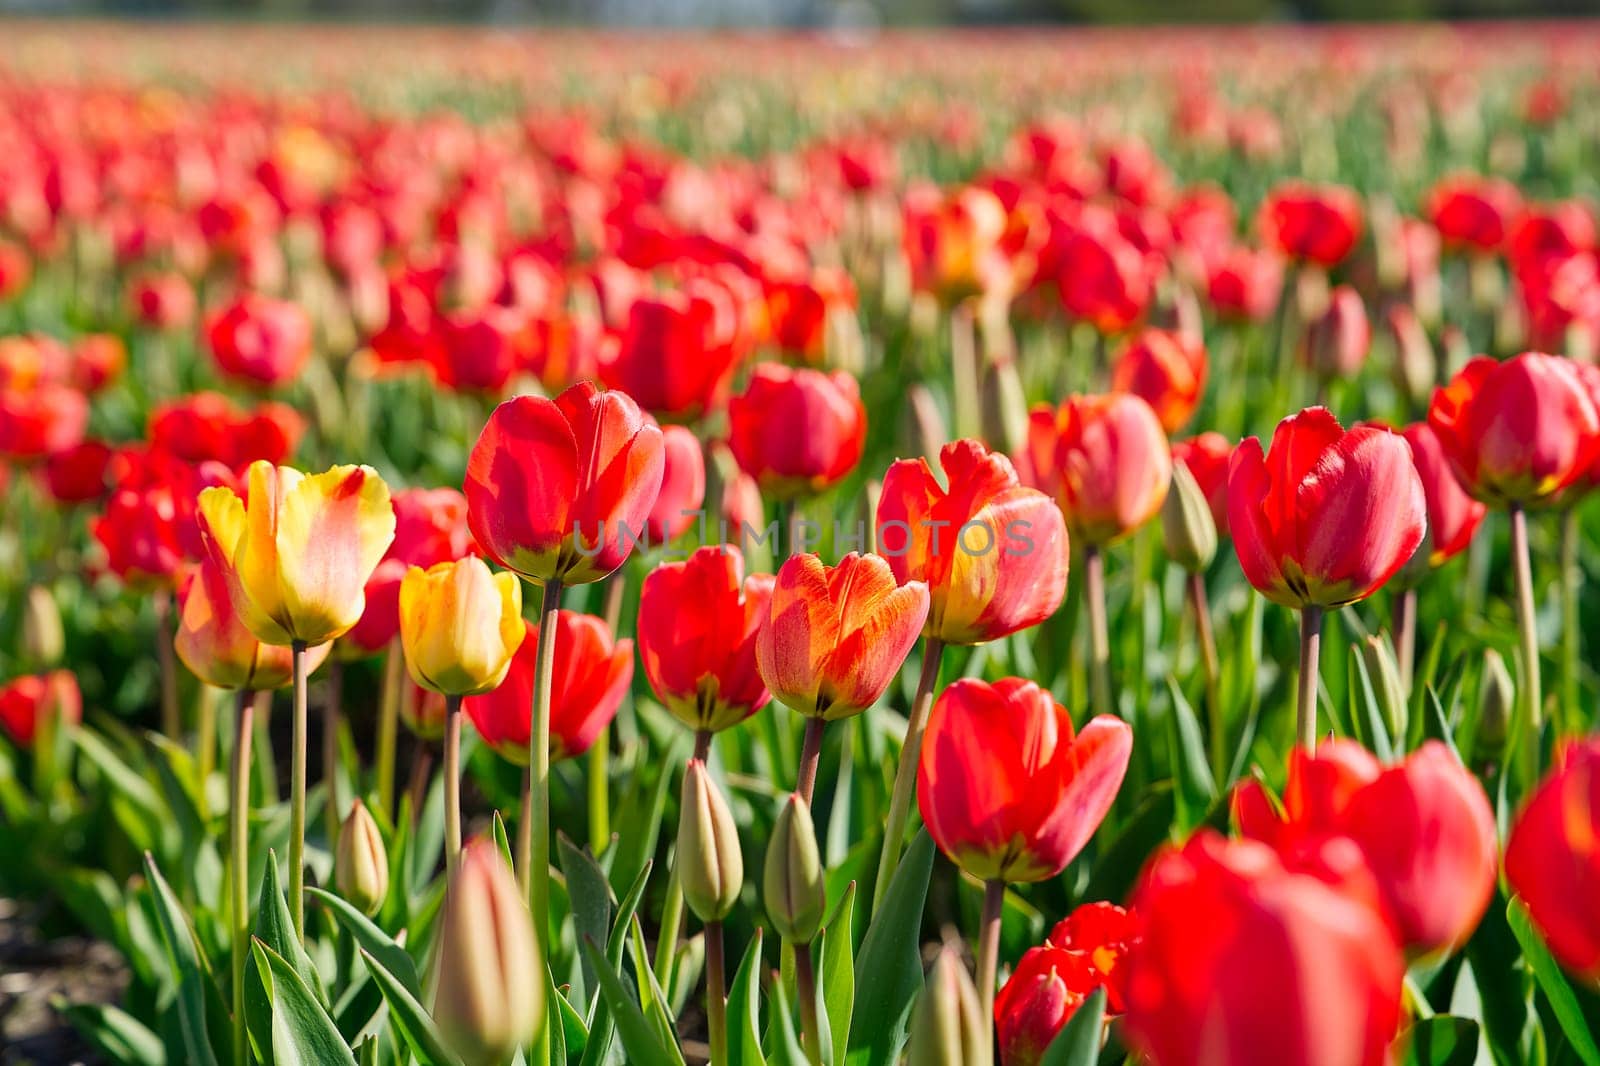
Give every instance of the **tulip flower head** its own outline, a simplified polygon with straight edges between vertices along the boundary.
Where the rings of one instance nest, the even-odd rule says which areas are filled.
[[[1173,442],[1171,451],[1174,466],[1185,465],[1209,505],[1219,536],[1228,536],[1228,471],[1234,447],[1221,433],[1207,431],[1192,438]]]
[[[268,644],[316,646],[342,635],[360,619],[364,606],[364,585],[394,538],[395,518],[386,484],[369,466],[337,466],[316,476],[258,461],[249,468],[247,497],[242,500],[232,489],[220,486],[207,489],[200,496],[207,548],[228,578],[230,598],[239,617],[258,640]]]
[[[1315,406],[1280,422],[1266,455],[1255,437],[1241,442],[1231,459],[1229,475],[1229,525],[1237,554],[1248,581],[1269,600],[1291,607],[1337,607],[1366,598],[1407,562],[1423,540],[1426,529],[1426,497],[1406,440],[1389,430],[1364,425],[1346,432],[1326,409]]]
[[[579,382],[553,401],[527,395],[507,400],[496,408],[470,454],[465,485],[470,527],[479,544],[499,563],[535,582],[585,583],[599,580],[619,567],[645,532],[645,524],[660,491],[665,460],[662,433],[625,393],[600,391],[590,382]]]
[[[1600,459],[1600,411],[1573,362],[1558,356],[1527,351],[1503,363],[1482,355],[1469,361],[1448,384],[1435,390],[1427,419],[1452,470],[1470,495],[1494,506],[1542,504],[1579,479]]]
[[[1594,845],[1600,834],[1600,740],[1591,738],[1569,742],[1558,756],[1555,767],[1528,797],[1511,830],[1505,853],[1505,874],[1558,962],[1592,985],[1600,980],[1600,917],[1593,904],[1600,887],[1600,850]]]
[[[76,676],[67,670],[56,670],[45,674],[19,677],[0,687],[0,727],[18,746],[29,747],[46,731],[61,724],[77,724],[82,718],[82,699]]]
[[[633,641],[626,639],[614,640],[603,619],[560,609],[555,614],[554,662],[551,698],[551,761],[556,762],[585,753],[614,716],[627,695],[633,675]],[[462,707],[484,740],[501,756],[520,765],[527,765],[531,702],[537,654],[538,626],[532,622],[519,622],[525,632],[503,681],[490,691],[465,698]]]
[[[1487,512],[1486,506],[1469,495],[1452,472],[1437,435],[1425,421],[1407,426],[1401,431],[1412,451],[1412,456],[1424,489],[1427,514],[1427,536],[1425,542],[1428,567],[1436,568],[1468,548]]]
[[[1137,939],[1136,919],[1124,908],[1105,902],[1084,903],[1056,926],[1044,943],[1026,951],[995,1000],[995,1022],[999,1037],[1001,1066],[1037,1066],[1045,1052],[1075,1012],[1096,988],[1107,989],[1107,1014],[1120,1014],[1123,1009],[1122,981],[1123,961]]]
[[[297,377],[310,356],[312,340],[311,320],[299,304],[251,294],[241,298],[210,317],[206,324],[206,342],[218,368],[230,376],[249,383],[266,386],[285,386]]]
[[[645,672],[653,690],[675,717],[696,730],[719,731],[740,722],[762,708],[772,698],[758,671],[756,644],[773,595],[774,579],[769,575],[743,575],[743,555],[733,547],[701,547],[685,561],[664,563],[647,575],[641,587],[638,621],[638,646]]]
[[[676,862],[686,902],[703,922],[719,921],[732,911],[742,890],[744,878],[743,858],[736,825],[726,800],[701,759],[690,759],[684,776],[680,807],[680,825],[677,839]]]
[[[939,452],[946,483],[938,481],[924,459],[900,460],[892,464],[884,479],[876,514],[879,546],[898,582],[920,581],[928,585],[929,611],[923,634],[950,644],[980,644],[1035,625],[1055,612],[1065,595],[1068,565],[1068,541],[1062,513],[1048,496],[1023,484],[1008,458],[971,439],[949,443]]]
[[[1291,258],[1324,267],[1335,266],[1350,254],[1362,232],[1362,214],[1360,201],[1354,190],[1341,186],[1313,186],[1298,182],[1286,182],[1274,190],[1263,203],[1258,221],[1264,242]]]
[[[877,702],[896,675],[923,628],[928,610],[928,589],[920,581],[898,586],[889,564],[879,556],[850,553],[836,566],[826,566],[813,554],[792,556],[779,570],[755,648],[760,677],[777,700],[804,716],[835,720],[858,714]]]
[[[440,563],[426,570],[412,566],[401,584],[399,600],[400,633],[411,677],[422,687],[448,695],[474,695],[499,686],[525,633],[521,611],[521,583],[515,574],[507,572],[492,573],[481,559],[470,556],[453,562]]]
[[[809,368],[795,369],[775,364],[758,365],[745,391],[729,402],[729,445],[742,470],[754,477],[763,493],[771,498],[786,499],[820,493],[850,474],[861,460],[866,430],[866,414],[855,378],[841,371],[829,373]]]
[[[1073,539],[1086,546],[1104,546],[1129,535],[1160,512],[1171,482],[1171,449],[1156,414],[1143,399],[1127,392],[1068,398],[1057,411],[1041,404],[1031,412],[1026,447],[1018,462],[1024,481],[1055,496]]]
[[[341,896],[369,916],[375,914],[387,896],[389,884],[389,863],[386,849],[377,823],[359,798],[352,802],[348,815],[341,826],[336,845],[334,867],[335,883]]]
[[[1097,716],[1076,735],[1068,712],[1035,683],[1010,677],[992,685],[973,679],[962,679],[945,689],[933,706],[923,740],[917,796],[924,821],[940,849],[970,875],[985,881],[1032,882],[1054,877],[1081,851],[1109,810],[1125,775],[1133,743],[1129,725],[1109,715]]]
[[[703,514],[706,489],[706,470],[704,454],[699,441],[690,429],[678,425],[663,426],[664,464],[661,488],[656,501],[649,513],[647,522],[648,544],[652,546],[666,545],[686,533]]]
[[[977,991],[958,952],[947,945],[940,952],[929,974],[911,1020],[907,1050],[906,1066],[972,1066],[990,1061],[992,1039],[991,1027],[983,1016]]]
[[[1173,331],[1152,328],[1140,332],[1123,347],[1113,364],[1113,390],[1133,394],[1146,401],[1155,413],[1165,433],[1175,432],[1190,420],[1204,392],[1208,366],[1206,350],[1200,342]]]

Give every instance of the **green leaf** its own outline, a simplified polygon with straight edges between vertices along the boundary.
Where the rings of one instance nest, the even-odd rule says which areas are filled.
[[[98,1004],[71,1004],[58,998],[53,1004],[53,1009],[63,1016],[84,1039],[93,1045],[109,1060],[127,1066],[165,1066],[168,1060],[161,1039],[142,1023],[118,1007]]]
[[[271,1044],[274,1061],[283,1066],[335,1066],[346,1063],[355,1066],[355,1058],[333,1021],[292,964],[270,948],[259,938],[252,938],[252,948],[258,973],[266,988],[271,1002]]]
[[[822,933],[820,991],[832,1041],[832,1063],[844,1063],[847,1052],[849,1032],[851,1027],[855,991],[854,956],[852,929],[856,882],[851,882]]]
[[[1402,1041],[1405,1051],[1403,1066],[1471,1066],[1476,1061],[1479,1047],[1479,1025],[1470,1019],[1440,1015],[1416,1023],[1403,1034]]]
[[[778,988],[774,988],[769,998],[775,1007],[770,1031],[772,1051],[768,1061],[774,1066],[811,1066],[795,1029],[794,1021],[791,1015],[787,996]]]
[[[144,859],[146,878],[152,889],[157,915],[168,960],[177,978],[177,1007],[180,1035],[187,1063],[197,1066],[217,1066],[207,1026],[206,990],[212,982],[186,916],[148,851]]]
[[[1600,1049],[1588,1027],[1576,994],[1562,973],[1558,964],[1531,923],[1527,910],[1518,896],[1513,896],[1507,907],[1507,919],[1540,988],[1548,1000],[1563,1033],[1580,1060],[1587,1066],[1600,1066]]]
[[[1076,1010],[1041,1058],[1039,1066],[1094,1066],[1099,1056],[1107,994],[1103,987],[1095,990]]]
[[[872,1020],[870,1025],[853,1027],[847,1043],[847,1066],[875,1066],[895,1061],[904,1042],[912,1007],[923,984],[920,944],[922,920],[935,849],[931,837],[923,829],[900,861],[883,899],[878,902],[856,963],[854,1016]]]
[[[458,1060],[447,1049],[443,1039],[429,1014],[395,974],[391,972],[370,952],[361,949],[360,954],[370,974],[379,987],[389,1007],[390,1016],[404,1041],[422,1066],[457,1066]]]
[[[1194,711],[1174,678],[1169,674],[1166,680],[1172,707],[1171,713],[1173,773],[1179,795],[1183,798],[1187,815],[1186,826],[1195,826],[1216,799],[1217,788],[1209,763],[1204,739]]]
[[[340,897],[321,889],[308,888],[308,894],[326,907],[335,920],[348,932],[362,949],[374,956],[401,984],[411,995],[421,997],[421,984],[413,960],[406,950],[351,904]]]
[[[566,1050],[566,1061],[582,1056],[587,1046],[588,1033],[581,1016],[562,990],[555,989],[553,1002],[557,1004],[562,1031],[562,1037]]]
[[[606,940],[611,927],[611,890],[605,874],[586,850],[579,849],[565,834],[557,833],[557,850],[561,868],[566,877],[567,889],[576,935],[580,942],[587,937],[598,943]],[[581,985],[573,990],[579,1002],[589,1003],[596,988],[596,977],[585,957],[576,975],[581,978]]]
[[[615,887],[632,883],[650,856],[656,853],[667,800],[675,770],[684,764],[684,741],[680,740],[666,749],[661,759],[655,762],[657,769],[654,787],[647,791],[641,786],[631,789],[614,823],[621,829],[615,849],[615,861],[611,871],[611,884]]]
[[[758,972],[761,966],[762,930],[758,926],[733,980],[728,1000],[729,1040],[729,1066],[766,1066],[766,1059],[763,1053],[760,1034],[760,993]]]
[[[671,1063],[677,1066],[685,1066],[681,1053],[676,1046],[663,1047],[655,1029],[644,1015],[638,1003],[628,992],[593,940],[584,939],[583,950],[589,957],[596,973],[602,995],[615,1021],[616,1029],[630,1063]]]
[[[289,961],[320,1002],[324,1001],[320,979],[314,966],[293,929],[291,914],[279,881],[276,856],[269,850],[260,887],[254,936],[273,952]],[[266,1063],[272,1063],[276,1038],[270,989],[258,967],[247,967],[245,974],[245,1011],[248,1032],[257,1057]]]
[[[493,838],[508,869],[517,869],[505,824],[498,810],[493,813],[492,828]]]
[[[1381,762],[1389,762],[1393,756],[1392,742],[1364,659],[1358,647],[1353,647],[1348,658],[1350,712],[1352,724],[1359,739],[1371,749]]]

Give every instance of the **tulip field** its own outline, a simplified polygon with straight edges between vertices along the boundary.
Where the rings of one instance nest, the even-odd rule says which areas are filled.
[[[0,21],[0,1063],[409,1066],[1600,1066],[1600,23],[764,36]]]

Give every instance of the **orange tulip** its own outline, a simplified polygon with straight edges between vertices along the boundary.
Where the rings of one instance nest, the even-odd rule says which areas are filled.
[[[1149,404],[1133,394],[1113,394],[1069,397],[1057,411],[1041,404],[1031,412],[1026,447],[1017,464],[1024,482],[1056,496],[1072,536],[1086,547],[1102,547],[1130,534],[1159,513],[1171,481],[1171,453],[1164,431]]]
[[[1173,331],[1152,328],[1140,332],[1122,348],[1113,367],[1112,383],[1114,391],[1131,393],[1146,401],[1155,412],[1165,433],[1174,433],[1190,420],[1204,393],[1208,366],[1206,349],[1201,342]]]
[[[834,721],[863,712],[882,696],[921,632],[928,612],[928,589],[920,581],[898,586],[889,564],[880,556],[849,554],[836,566],[827,566],[814,554],[792,556],[779,570],[755,649],[760,676],[776,700],[805,716]]]
[[[939,455],[948,486],[940,484],[924,459],[896,461],[885,475],[876,515],[879,546],[898,582],[922,581],[928,587],[930,603],[924,634],[946,643],[977,645],[1037,624],[1055,612],[1065,594],[1068,565],[1068,540],[1061,513],[1047,496],[1021,483],[1009,459],[972,439],[947,443]]]
[[[1011,677],[992,684],[966,678],[947,687],[933,706],[921,752],[918,799],[925,824],[941,850],[970,875],[986,881],[1033,882],[1055,877],[1082,850],[1109,810],[1125,775],[1132,748],[1132,731],[1126,723],[1112,716],[1097,716],[1075,735],[1070,716],[1047,692],[1031,682]]]

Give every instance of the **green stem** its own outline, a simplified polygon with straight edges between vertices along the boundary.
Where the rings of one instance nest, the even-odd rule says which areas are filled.
[[[1090,625],[1091,707],[1095,715],[1115,714],[1110,671],[1110,652],[1103,555],[1099,546],[1091,545],[1084,550],[1085,576],[1085,592]]]
[[[1196,632],[1205,684],[1205,696],[1212,765],[1218,775],[1226,772],[1226,732],[1220,695],[1220,665],[1213,624],[1203,574],[1194,571],[1188,575],[1187,586],[1188,600],[1196,621]]]
[[[395,817],[395,778],[399,707],[405,672],[403,649],[398,634],[390,642],[385,654],[374,759],[376,768],[376,785],[379,807],[389,819]]]
[[[610,798],[609,793],[611,745],[611,727],[608,722],[600,731],[588,753],[587,770],[588,774],[587,791],[591,848],[596,855],[601,854],[610,841]],[[626,578],[623,570],[618,570],[606,579],[603,617],[609,633],[616,639],[626,586]]]
[[[1580,695],[1579,689],[1582,633],[1580,626],[1579,598],[1581,593],[1582,573],[1579,560],[1580,542],[1580,528],[1575,508],[1569,508],[1562,513],[1560,521],[1560,591],[1562,616],[1561,671],[1561,706],[1558,712],[1558,724],[1572,722],[1578,712]]]
[[[306,643],[295,640],[291,645],[294,683],[291,773],[289,863],[289,902],[295,936],[304,939],[304,864],[306,801],[307,713],[307,680]]]
[[[706,1009],[710,1049],[710,1063],[716,1066],[724,1066],[728,1061],[727,1051],[728,1047],[724,961],[723,927],[719,920],[705,924],[705,942],[707,983],[706,992]]]
[[[796,944],[794,948],[794,963],[802,1029],[801,1035],[805,1052],[811,1066],[822,1066],[823,1062],[820,1034],[815,971],[809,944]]]
[[[987,1023],[993,1018],[997,979],[999,943],[1001,930],[1005,883],[999,879],[986,882],[980,931],[977,962],[977,977],[980,1002],[980,1018]]]
[[[667,892],[663,907],[660,930],[653,967],[657,981],[664,989],[670,991],[683,916],[684,900],[676,862],[670,871]]]
[[[883,899],[898,863],[906,824],[919,770],[920,756],[926,721],[934,699],[944,644],[938,637],[925,637],[923,661],[917,692],[912,705],[895,779],[875,884],[872,903],[873,911]]]
[[[1510,510],[1511,526],[1511,549],[1523,672],[1524,720],[1528,727],[1528,734],[1516,740],[1536,748],[1542,717],[1542,702],[1538,637],[1526,513],[1520,505],[1513,505]]]
[[[1417,590],[1413,587],[1408,587],[1399,593],[1394,603],[1392,629],[1392,639],[1402,688],[1409,695],[1412,685],[1415,668],[1415,657],[1417,609]]]
[[[157,626],[156,641],[160,680],[161,720],[163,733],[170,741],[181,742],[182,725],[178,699],[178,680],[172,620],[172,597],[170,591],[162,590],[155,593],[154,602]]]
[[[248,862],[248,834],[251,744],[254,726],[254,693],[249,690],[238,690],[234,747],[230,767],[230,847],[232,950],[231,954],[232,998],[232,1032],[234,1061],[242,1066],[246,1063],[247,1038],[244,1001],[246,959],[250,949],[250,924]]]
[[[329,850],[336,847],[340,826],[340,816],[342,809],[339,786],[339,735],[342,717],[343,663],[333,659],[328,665],[328,701],[323,716],[322,730],[323,750],[323,773],[325,789],[324,816],[324,829]]]
[[[1300,666],[1298,689],[1296,726],[1296,744],[1308,753],[1314,752],[1317,736],[1317,707],[1321,634],[1324,612],[1320,606],[1306,606],[1301,609]]]
[[[446,719],[444,739],[445,816],[447,873],[452,879],[459,864],[462,844],[460,786],[461,782],[460,754],[461,736],[461,695],[446,695]]]
[[[208,685],[200,684],[196,704],[197,733],[196,738],[197,775],[200,782],[208,784],[215,768],[217,740],[217,702],[220,692]],[[206,787],[202,787],[198,800],[202,817],[210,818],[210,805]]]
[[[804,739],[799,767],[796,792],[809,808],[812,803],[824,735],[827,723],[825,719],[820,717],[806,717]]]
[[[550,703],[554,663],[555,617],[562,591],[562,581],[551,579],[544,584],[539,625],[530,726],[530,753],[527,782],[529,800],[527,825],[530,845],[527,874],[530,909],[537,938],[544,957],[549,958],[549,865],[550,843],[549,808],[550,748]]]

